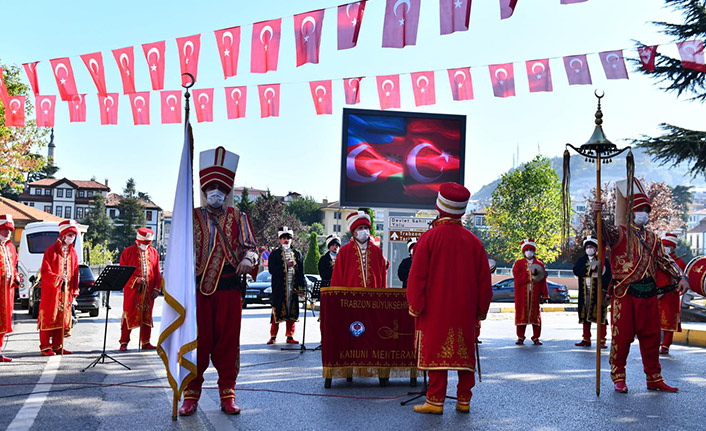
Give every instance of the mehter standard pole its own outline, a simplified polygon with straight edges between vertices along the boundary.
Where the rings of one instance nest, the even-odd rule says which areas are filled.
[[[596,366],[596,395],[600,397],[600,385],[601,363],[602,344],[601,340],[602,328],[602,298],[603,300],[602,280],[603,268],[605,255],[603,243],[602,226],[602,211],[598,210],[596,216],[596,225],[598,245],[597,288],[596,296],[597,298],[597,308],[596,312],[597,320]],[[597,202],[601,202],[601,153],[597,150],[596,165],[596,175],[597,179],[596,198]]]

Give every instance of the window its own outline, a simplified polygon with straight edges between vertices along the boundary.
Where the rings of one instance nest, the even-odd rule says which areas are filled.
[[[148,210],[144,213],[146,213],[146,220],[148,221],[152,221],[152,211]]]
[[[85,191],[81,190],[79,190],[78,193],[78,197],[81,198],[85,197]]]
[[[30,207],[34,207],[35,206],[34,202],[30,202],[29,205]]]
[[[80,220],[81,219],[83,219],[83,208],[79,207],[77,207],[76,210],[76,218]]]
[[[585,212],[586,210],[586,206],[584,205],[577,205],[576,208],[576,212]]]
[[[69,189],[67,190],[66,191],[66,197],[71,199],[72,195],[73,190]]]
[[[341,219],[341,213],[339,212],[335,212],[334,215],[334,219]]]
[[[71,219],[71,208],[70,206],[66,206],[65,209],[65,214],[64,218],[69,219]]]
[[[55,213],[56,216],[61,217],[62,217],[62,210],[63,210],[62,206],[56,206]]]
[[[56,197],[63,197],[63,189],[56,189]]]
[[[475,215],[474,225],[477,226],[485,226],[485,218],[486,217],[477,215],[476,217]]]
[[[85,211],[85,215],[87,216],[91,213],[92,209],[90,208],[86,208]]]
[[[59,232],[55,231],[53,232],[44,231],[26,235],[27,243],[29,253],[34,254],[43,254],[50,246],[56,242],[59,236]]]
[[[94,192],[89,190],[90,191],[85,192],[87,193],[87,197],[92,197]]]
[[[51,196],[51,189],[48,189],[48,188],[44,190],[44,194],[47,196]],[[42,193],[37,193],[40,194]]]
[[[51,214],[52,212],[52,206],[50,205],[45,205],[44,207],[44,211],[47,213]]]
[[[116,210],[114,209],[110,209],[109,211],[109,215],[111,218],[115,218],[116,216]]]
[[[42,193],[42,189],[38,188],[34,189],[34,194],[37,195],[41,195]]]

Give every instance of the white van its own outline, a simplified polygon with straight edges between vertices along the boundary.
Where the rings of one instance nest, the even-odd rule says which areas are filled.
[[[19,296],[22,308],[27,308],[29,299],[30,277],[40,272],[44,253],[59,237],[59,231],[58,222],[34,222],[26,225],[22,232],[18,253],[18,271],[20,278]],[[74,245],[78,258],[78,264],[83,263],[83,235],[87,230],[87,226],[83,225],[78,225],[79,233],[76,239]]]

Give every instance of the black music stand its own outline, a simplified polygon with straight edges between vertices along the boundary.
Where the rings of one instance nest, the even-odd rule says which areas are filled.
[[[299,347],[295,348],[290,348],[284,347],[280,349],[283,351],[300,351],[300,353],[304,353],[305,351],[309,350],[313,351],[321,349],[321,345],[315,348],[307,348],[305,344],[306,331],[307,311],[307,307],[308,303],[311,303],[312,309],[312,314],[315,318],[314,309],[314,303],[313,299],[314,295],[314,292],[318,291],[320,296],[320,286],[321,282],[317,280],[312,288],[311,296],[309,292],[305,292],[304,303],[304,324],[302,341]]]
[[[85,368],[80,371],[84,372],[89,368],[94,367],[99,363],[105,364],[105,357],[129,370],[131,369],[119,361],[105,353],[106,347],[108,320],[110,308],[110,295],[111,291],[121,291],[129,280],[136,268],[135,266],[107,265],[99,276],[94,285],[90,290],[93,291],[107,291],[106,304],[106,310],[103,347],[101,355]]]

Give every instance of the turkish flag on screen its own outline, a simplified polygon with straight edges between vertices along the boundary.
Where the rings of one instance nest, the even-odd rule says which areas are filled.
[[[85,94],[80,95],[74,95],[71,100],[67,102],[69,113],[70,122],[86,122],[86,113]]]
[[[120,73],[123,85],[123,94],[130,94],[135,92],[134,69],[134,50],[132,46],[126,48],[111,50],[117,63]]]
[[[72,96],[78,94],[70,59],[67,57],[63,58],[59,58],[51,60],[50,61],[55,78],[59,91],[61,99],[65,101],[70,100]]]
[[[347,78],[343,79],[344,92],[345,96],[345,104],[356,104],[360,103],[360,84],[363,77],[358,77],[356,78]]]
[[[5,127],[25,127],[25,96],[9,96],[4,99],[8,103],[5,107]]]
[[[181,111],[182,107],[181,104],[182,90],[175,90],[173,91],[160,91],[161,103],[161,119],[162,124],[168,124],[181,123]]]
[[[251,47],[251,73],[265,73],[269,71],[276,71],[277,67],[281,28],[281,19],[266,21],[253,24],[253,29]]]
[[[587,1],[588,0],[561,0],[560,3],[561,4],[570,4],[579,3]]]
[[[197,89],[193,90],[193,99],[198,121],[199,123],[204,122],[213,122],[213,104],[214,88],[209,88],[207,89]]]
[[[386,47],[401,48],[408,45],[415,45],[418,27],[421,0],[387,0],[384,19],[382,47]]]
[[[564,63],[569,85],[591,85],[592,83],[589,67],[587,62],[586,55],[576,55],[572,56],[567,56],[563,57]]]
[[[704,48],[702,40],[688,40],[690,41],[678,42],[677,46],[682,62],[682,66],[685,68],[699,71],[706,72],[706,68],[704,56]]]
[[[134,125],[150,125],[150,112],[149,108],[150,92],[137,92],[129,95],[130,102],[133,116]]]
[[[97,89],[98,94],[104,95],[107,94],[107,90],[105,76],[102,54],[100,51],[95,53],[80,55],[91,76]]]
[[[550,67],[548,58],[539,60],[526,61],[526,66],[530,92],[549,92],[553,91]]]
[[[474,99],[472,82],[470,72],[470,67],[462,68],[448,69],[448,73],[453,99],[456,101],[473,100]]]
[[[297,67],[307,63],[319,63],[319,52],[322,26],[324,15],[324,9],[300,14],[294,16],[294,23],[295,39],[297,63]]]
[[[400,109],[399,75],[388,75],[386,76],[377,76],[377,83],[380,105],[382,110],[395,108]]]
[[[339,6],[337,10],[337,18],[338,50],[348,49],[356,46],[358,37],[360,30],[364,12],[366,1],[362,1],[355,3],[351,3]]]
[[[38,61],[36,62],[23,64],[24,69],[26,73],[32,89],[35,96],[38,96],[39,94],[38,80],[36,68]]]
[[[469,27],[470,14],[471,8],[471,0],[440,0],[440,32],[442,35],[452,33],[458,31],[467,31]]]
[[[261,118],[274,117],[279,117],[279,111],[280,84],[270,84],[266,85],[258,85],[258,89],[260,101],[261,114]]]
[[[513,14],[518,0],[499,0],[500,6],[501,19],[506,19],[512,16]]]
[[[227,112],[227,119],[233,119],[241,118],[245,117],[246,109],[247,86],[241,86],[239,87],[226,87],[225,92]]]
[[[119,93],[110,93],[106,95],[98,95],[99,104],[100,112],[100,119],[101,125],[116,125],[118,120],[118,109]]]
[[[36,123],[37,127],[54,127],[55,119],[55,115],[56,95],[49,95],[45,96],[37,95],[35,99],[36,108]]]
[[[642,66],[646,71],[653,72],[655,69],[656,52],[658,47],[657,45],[653,46],[642,46],[638,47],[638,52]]]
[[[500,97],[502,98],[515,96],[514,71],[512,62],[504,64],[490,65],[489,68],[492,86],[495,97]]]
[[[415,102],[415,106],[432,105],[436,104],[435,95],[435,86],[434,71],[429,71],[427,72],[421,72],[411,73],[411,79]]]
[[[314,81],[310,82],[310,88],[316,112],[317,115],[332,114],[332,83],[330,79],[326,81]]]
[[[623,56],[622,50],[612,51],[600,52],[599,54],[605,73],[607,79],[628,79],[628,75]]]
[[[237,71],[239,52],[241,30],[239,26],[215,31],[215,37],[224,75],[224,79],[237,75]]]
[[[142,46],[149,69],[150,78],[153,90],[162,90],[164,87],[165,63],[165,41],[150,43],[141,45]]]
[[[179,53],[180,66],[182,77],[182,85],[186,85],[190,83],[191,79],[183,74],[188,73],[193,75],[193,81],[196,82],[197,78],[198,64],[200,48],[200,34],[191,36],[178,38],[176,39]],[[181,99],[179,96],[179,100],[181,103]]]

